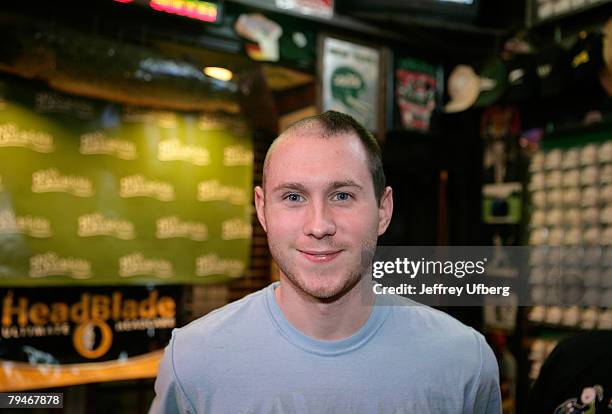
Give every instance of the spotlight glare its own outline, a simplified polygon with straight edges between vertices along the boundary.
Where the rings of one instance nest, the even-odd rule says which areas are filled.
[[[228,81],[232,79],[233,77],[233,73],[229,70],[225,68],[219,67],[206,67],[204,68],[204,72],[207,76],[223,81]]]

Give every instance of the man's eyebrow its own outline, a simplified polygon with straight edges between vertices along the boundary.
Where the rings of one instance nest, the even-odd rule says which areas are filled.
[[[334,181],[327,187],[330,189],[334,189],[344,187],[355,187],[359,190],[363,190],[363,187],[354,181],[349,179],[348,180],[338,181]]]
[[[287,183],[282,183],[274,187],[272,191],[275,192],[285,190],[295,190],[305,192],[306,188],[303,184],[295,182],[285,182]]]
[[[296,182],[285,182],[287,183],[282,183],[274,187],[273,192],[281,191],[286,190],[292,190],[304,192],[308,192],[306,188],[303,184]],[[355,187],[359,190],[363,190],[363,187],[354,181],[349,179],[348,180],[334,181],[328,184],[327,190],[330,190],[345,187]]]

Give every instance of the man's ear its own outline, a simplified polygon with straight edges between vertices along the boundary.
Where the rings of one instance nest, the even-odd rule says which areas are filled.
[[[393,209],[393,196],[391,187],[387,186],[384,191],[380,201],[379,210],[378,235],[380,236],[385,232],[389,225],[392,217]]]
[[[264,191],[261,186],[256,186],[254,190],[254,201],[258,219],[263,229],[267,232],[266,222],[265,218],[264,209],[265,202],[264,195]]]

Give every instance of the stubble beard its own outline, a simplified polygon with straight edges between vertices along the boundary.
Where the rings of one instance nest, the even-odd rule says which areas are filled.
[[[297,292],[310,299],[323,303],[331,303],[336,301],[348,294],[357,286],[364,276],[368,274],[376,248],[377,239],[373,239],[365,242],[362,247],[361,253],[359,258],[351,269],[347,269],[347,273],[339,277],[340,282],[331,286],[321,283],[317,283],[315,287],[311,287],[307,282],[307,278],[313,278],[322,279],[327,278],[337,280],[339,279],[334,275],[326,275],[325,273],[313,274],[305,274],[305,272],[297,269],[298,265],[291,259],[285,257],[277,246],[273,244],[269,245],[271,253],[281,272],[294,287]]]

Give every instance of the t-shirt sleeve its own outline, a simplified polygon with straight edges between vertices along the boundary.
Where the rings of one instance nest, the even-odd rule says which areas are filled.
[[[502,412],[501,399],[501,394],[499,380],[499,370],[497,361],[492,350],[481,334],[475,332],[479,348],[481,365],[479,376],[474,388],[474,394],[471,399],[473,402],[473,409],[469,410],[468,413],[499,414]]]
[[[166,348],[162,359],[160,363],[158,374],[155,383],[155,397],[149,410],[149,414],[155,414],[196,413],[186,396],[176,375],[174,364],[174,351],[176,339],[176,330],[174,330],[170,342]]]

